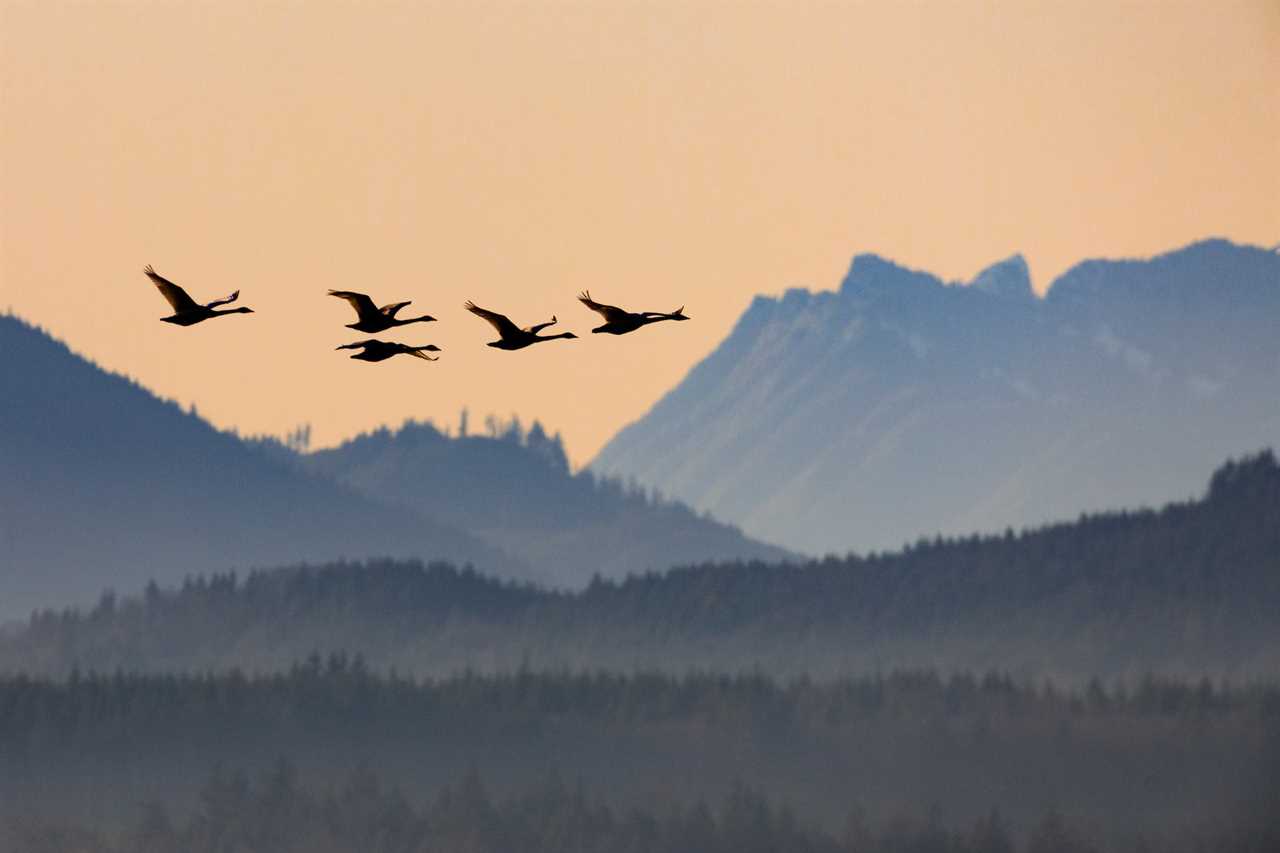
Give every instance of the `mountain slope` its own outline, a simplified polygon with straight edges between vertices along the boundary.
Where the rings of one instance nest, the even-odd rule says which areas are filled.
[[[12,317],[0,316],[0,563],[0,619],[25,615],[31,608],[89,599],[106,587],[131,588],[152,578],[171,583],[189,574],[290,561],[378,555],[427,556],[475,563],[501,575],[531,577],[529,567],[455,528],[379,502],[254,449],[122,377],[104,372],[40,331]]]
[[[0,671],[63,676],[75,665],[83,669],[177,671],[285,669],[314,651],[360,653],[372,666],[421,675],[524,667],[741,671],[755,667],[777,675],[825,676],[916,667],[1009,672],[1032,679],[1139,678],[1149,673],[1253,679],[1274,676],[1280,659],[1280,466],[1269,451],[1219,468],[1202,499],[1151,511],[1108,513],[1025,533],[924,542],[894,554],[826,559],[803,565],[751,563],[703,565],[593,584],[575,594],[522,587],[450,567],[386,561],[255,572],[247,577],[200,578],[176,590],[148,589],[142,596],[105,600],[90,612],[37,614],[23,629],[0,635]]]
[[[571,474],[563,447],[536,423],[527,433],[515,422],[491,436],[447,436],[428,424],[407,423],[397,432],[382,430],[352,440],[335,449],[320,451],[301,457],[308,469],[341,481],[368,494],[412,508],[463,529],[535,566],[545,567],[545,574],[571,586],[586,584],[594,574],[611,577],[712,560],[758,559],[780,561],[790,556],[785,550],[746,538],[737,529],[694,513],[684,505],[654,500],[587,473]]]
[[[963,287],[870,255],[857,255],[838,293],[789,290],[780,298],[757,297],[725,341],[642,419],[623,429],[592,462],[593,471],[636,480],[736,524],[752,535],[810,552],[893,547],[924,534],[1023,526],[1100,507],[1151,504],[1191,494],[1220,458],[1280,439],[1280,255],[1214,239],[1146,261],[1088,261],[1059,277],[1042,300],[1033,295],[1025,262],[1018,256],[994,265]]]

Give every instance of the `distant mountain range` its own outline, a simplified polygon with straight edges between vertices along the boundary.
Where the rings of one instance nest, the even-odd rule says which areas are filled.
[[[857,255],[838,292],[787,291],[781,298],[757,297],[725,341],[642,418],[621,431],[590,465],[599,473],[630,478],[742,526],[749,534],[812,553],[891,548],[924,535],[1015,528],[1107,507],[1150,505],[1192,494],[1221,458],[1280,443],[1280,258],[1274,251],[1212,239],[1148,260],[1086,261],[1055,280],[1043,299],[1033,293],[1025,261],[1019,255],[993,265],[967,284],[952,284],[872,255]]]
[[[709,558],[784,557],[785,551],[748,540],[734,529],[703,518],[678,505],[654,502],[588,475],[570,477],[557,442],[550,440],[448,439],[425,427],[366,437],[311,461],[269,443],[242,441],[124,378],[99,369],[41,331],[13,317],[0,315],[0,620],[24,616],[33,608],[89,600],[106,587],[133,588],[151,579],[170,584],[188,575],[288,562],[385,555],[466,562],[500,576],[554,585],[584,582],[591,574],[641,570]]]

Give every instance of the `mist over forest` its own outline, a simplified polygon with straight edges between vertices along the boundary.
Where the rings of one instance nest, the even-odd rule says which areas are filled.
[[[1148,679],[1126,687],[1065,690],[1050,683],[1022,684],[996,674],[941,677],[929,672],[902,672],[854,679],[777,681],[762,675],[561,674],[531,671],[420,682],[374,675],[359,661],[334,655],[270,676],[75,676],[57,683],[23,677],[0,679],[0,757],[12,771],[0,780],[0,812],[35,823],[125,830],[159,809],[178,816],[203,807],[211,813],[195,828],[229,836],[263,826],[292,827],[301,817],[265,791],[257,802],[227,774],[264,775],[284,760],[297,771],[278,796],[342,785],[354,772],[377,778],[406,802],[427,802],[472,773],[501,798],[527,796],[554,773],[623,815],[637,810],[665,819],[697,804],[722,801],[744,786],[788,812],[792,832],[890,831],[902,817],[924,824],[934,836],[922,850],[951,850],[947,838],[997,814],[1011,837],[1024,839],[1054,815],[1071,829],[1063,837],[1122,850],[1201,838],[1276,837],[1280,698],[1274,687],[1226,687]],[[456,829],[483,836],[501,825],[473,814]],[[458,849],[440,839],[423,838],[402,849]],[[672,840],[676,849],[698,849],[696,838]]]
[[[1135,679],[1147,675],[1243,680],[1271,677],[1280,665],[1280,465],[1267,450],[1220,466],[1200,499],[1153,510],[1102,514],[1020,533],[922,540],[901,551],[788,563],[726,562],[680,567],[614,581],[598,579],[579,592],[562,591],[507,581],[448,564],[379,560],[191,577],[180,585],[107,593],[91,609],[44,609],[0,635],[0,670],[64,677],[73,670],[149,672],[223,670],[276,671],[313,653],[358,653],[374,669],[426,676],[536,668],[761,671],[780,677],[850,675],[899,667],[1001,672],[1083,683],[1094,677]]]
[[[1125,851],[1260,853],[1280,848],[1280,470],[1279,254],[1212,240],[1147,261],[1083,262],[1037,298],[1019,257],[956,285],[869,255],[857,257],[840,292],[757,299],[722,345],[586,470],[572,470],[560,436],[538,422],[492,418],[453,430],[415,419],[312,451],[305,427],[284,439],[233,434],[88,361],[24,320],[0,315],[0,847],[3,853],[322,851],[806,851],[876,853],[1071,853]]]
[[[179,586],[103,595],[93,608],[38,611],[0,636],[0,760],[8,769],[0,794],[11,843],[45,849],[202,849],[235,842],[256,849],[344,848],[360,821],[377,821],[380,850],[499,850],[530,833],[553,846],[572,836],[582,849],[733,850],[750,834],[767,850],[1265,850],[1280,830],[1280,700],[1275,687],[1280,561],[1280,463],[1266,451],[1223,464],[1200,499],[1151,511],[1103,514],[1017,534],[922,541],[900,552],[798,563],[720,563],[593,583],[579,592],[544,589],[438,563],[379,560],[192,577]]]

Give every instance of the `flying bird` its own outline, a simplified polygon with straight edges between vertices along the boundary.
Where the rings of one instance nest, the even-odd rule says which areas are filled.
[[[386,342],[374,339],[369,339],[340,346],[336,350],[361,349],[361,351],[350,356],[351,359],[373,362],[380,362],[399,354],[409,355],[429,361],[439,361],[438,357],[428,356],[425,352],[438,352],[442,350],[438,347],[430,344],[416,347],[396,342]]]
[[[368,333],[378,333],[395,327],[417,322],[433,322],[435,318],[428,315],[405,319],[396,319],[396,314],[412,302],[408,301],[389,304],[378,308],[367,294],[349,291],[328,290],[329,295],[346,300],[358,314],[358,322],[346,325],[347,328]]]
[[[156,286],[174,310],[174,314],[160,319],[181,326],[190,326],[213,317],[239,313],[253,313],[252,309],[245,307],[223,310],[215,310],[220,306],[228,304],[238,299],[240,291],[236,291],[228,297],[202,305],[194,301],[183,288],[157,274],[151,265],[146,265],[144,272]]]
[[[589,292],[584,291],[579,297],[580,301],[590,309],[602,315],[606,322],[602,325],[593,329],[592,333],[604,333],[620,335],[634,331],[645,325],[666,320],[681,321],[690,319],[683,312],[683,306],[670,313],[650,312],[630,312],[615,306],[595,302],[590,296]]]
[[[541,336],[536,333],[558,322],[554,315],[550,321],[522,329],[516,326],[507,316],[478,307],[469,300],[464,305],[466,309],[489,322],[499,332],[500,340],[489,342],[488,346],[506,350],[514,350],[521,349],[535,343],[559,339],[577,339],[576,335],[570,331],[555,335]]]

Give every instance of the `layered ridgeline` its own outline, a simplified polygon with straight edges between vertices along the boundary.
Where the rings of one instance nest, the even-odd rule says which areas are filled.
[[[591,465],[601,473],[634,478],[769,540],[810,552],[895,547],[920,535],[1018,527],[1106,507],[1149,505],[1191,495],[1220,459],[1280,440],[1280,254],[1214,239],[1146,261],[1087,261],[1055,280],[1043,299],[1033,294],[1025,262],[1017,255],[984,271],[968,285],[951,284],[871,255],[856,256],[839,292],[788,291],[780,298],[757,297],[724,342],[643,418],[620,432]]]
[[[409,507],[464,529],[509,553],[519,555],[561,585],[583,586],[595,575],[618,578],[628,574],[664,569],[672,565],[718,560],[755,559],[779,561],[791,556],[782,549],[748,539],[738,529],[694,513],[685,504],[662,500],[586,471],[572,474],[559,436],[549,437],[536,421],[526,432],[515,419],[503,426],[490,422],[488,435],[447,435],[430,424],[408,423],[395,432],[385,429],[353,439],[334,449],[299,456],[307,469],[336,479],[366,493]]]
[[[738,531],[673,503],[657,501],[588,474],[570,475],[559,440],[514,428],[494,436],[449,438],[428,426],[410,425],[393,435],[382,431],[323,453],[302,457],[272,442],[242,441],[120,376],[105,372],[17,318],[0,316],[0,544],[0,619],[26,616],[33,607],[94,600],[105,586],[134,590],[151,579],[172,584],[189,575],[309,560],[395,556],[472,563],[487,573],[551,585],[583,584],[595,573],[609,575],[712,559],[783,559],[786,551],[747,539]]]
[[[151,579],[174,584],[187,575],[293,561],[381,555],[428,556],[484,565],[487,571],[525,578],[537,577],[536,570],[460,529],[366,497],[348,487],[300,469],[240,440],[121,376],[103,371],[39,330],[11,316],[0,316],[0,559],[0,620],[27,616],[33,607],[94,600],[105,587],[136,589]]]
[[[0,671],[59,676],[80,670],[205,671],[211,669],[281,670],[314,652],[358,653],[373,667],[423,675],[549,667],[737,671],[755,667],[772,674],[826,676],[908,667],[1007,671],[1031,678],[1054,676],[1078,683],[1094,676],[1136,679],[1148,673],[1245,679],[1274,677],[1280,661],[1280,467],[1269,451],[1219,469],[1202,499],[1157,510],[1099,515],[1022,534],[924,541],[896,554],[831,558],[801,566],[757,563],[709,565],[592,584],[578,593],[558,593],[503,582],[441,564],[386,562],[305,567],[192,580],[177,589],[150,588],[134,598],[105,597],[92,611],[44,612],[0,638]]]

